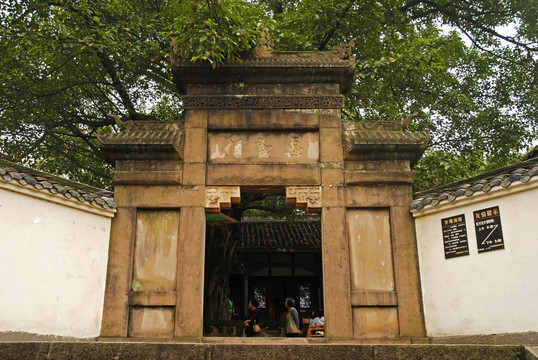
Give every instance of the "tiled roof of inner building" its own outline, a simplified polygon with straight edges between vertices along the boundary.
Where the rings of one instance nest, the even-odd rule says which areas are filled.
[[[275,251],[312,252],[321,250],[321,225],[319,221],[278,221],[270,220],[264,221],[261,220],[257,221],[242,221],[242,238],[241,249],[248,252],[261,251]]]
[[[426,205],[436,206],[445,201],[452,202],[458,198],[464,196],[468,197],[478,193],[486,193],[496,187],[507,188],[516,182],[526,183],[534,177],[538,175],[538,156],[528,160],[517,163],[516,164],[485,173],[478,176],[437,188],[414,194],[414,199],[410,205],[410,209],[418,211],[422,210]]]
[[[0,158],[0,181],[14,183],[23,187],[27,187],[34,190],[46,192],[56,196],[61,196],[67,199],[73,200],[99,208],[108,210],[117,208],[113,200],[113,193],[109,191],[104,190],[87,185],[72,181],[10,162]]]

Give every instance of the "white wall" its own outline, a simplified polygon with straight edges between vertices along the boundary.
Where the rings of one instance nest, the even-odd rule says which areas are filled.
[[[0,188],[0,332],[13,331],[45,335],[52,335],[85,338],[97,337],[100,333],[107,265],[111,218],[112,214],[105,216],[91,213]]]
[[[452,203],[444,203],[412,213],[415,217],[426,327],[429,336],[471,335],[508,333],[538,331],[538,180],[531,183],[513,185],[506,189],[495,189],[486,194],[459,199]],[[473,217],[473,211],[487,208],[499,205],[505,249],[491,251],[478,254]],[[470,255],[445,260],[441,224],[441,219],[465,213]]]

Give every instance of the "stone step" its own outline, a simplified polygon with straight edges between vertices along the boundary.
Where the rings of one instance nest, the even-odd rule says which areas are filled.
[[[386,360],[390,359],[421,360],[482,359],[509,360],[536,360],[536,348],[512,345],[364,345],[342,344],[301,344],[297,343],[273,344],[233,344],[129,342],[0,342],[0,359],[18,360],[34,359],[38,360],[93,359],[127,360],[170,359],[215,360],[226,359],[271,359],[302,360],[307,359]]]

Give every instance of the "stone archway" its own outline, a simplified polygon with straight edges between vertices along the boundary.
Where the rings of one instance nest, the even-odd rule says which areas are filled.
[[[240,192],[239,187],[208,187],[208,199],[213,201],[214,207],[207,209],[206,246],[204,290],[204,337],[240,337],[244,335],[242,319],[247,315],[249,300],[253,298],[259,300],[264,337],[283,337],[284,301],[288,296],[297,300],[296,307],[302,319],[308,321],[312,311],[323,308],[320,217],[321,203],[319,187],[265,187],[242,191],[241,201],[232,202],[227,195]],[[235,315],[228,313],[227,305],[231,300],[235,306]]]
[[[206,209],[235,201],[233,193],[214,189],[259,188],[270,186],[286,187],[299,206],[320,210],[322,221],[322,250],[327,341],[352,340],[359,342],[379,338],[400,342],[425,337],[413,223],[408,208],[412,198],[411,187],[414,175],[410,167],[420,156],[428,141],[427,133],[407,133],[400,123],[343,124],[341,114],[344,96],[353,79],[355,61],[344,48],[327,52],[295,53],[270,53],[264,58],[249,59],[240,64],[225,65],[217,69],[173,58],[174,77],[182,86],[185,123],[129,122],[116,134],[99,134],[100,146],[115,164],[115,200],[119,208],[112,227],[102,338],[120,337],[168,338],[201,341],[203,321],[203,287],[205,220]],[[159,247],[168,249],[169,256],[161,256],[160,261],[170,267],[165,288],[160,281],[150,289],[137,275],[137,253]],[[175,248],[161,238],[177,239]],[[357,243],[359,235],[365,242]]]

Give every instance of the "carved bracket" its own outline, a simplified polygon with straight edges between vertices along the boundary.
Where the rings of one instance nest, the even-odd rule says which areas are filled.
[[[230,209],[232,204],[240,203],[240,187],[206,187],[206,195],[205,204],[206,212],[213,213],[217,213],[221,211],[221,209]]]
[[[286,188],[286,202],[291,204],[295,204],[297,208],[302,209],[306,209],[307,212],[321,212],[321,187],[317,186],[290,186]]]

